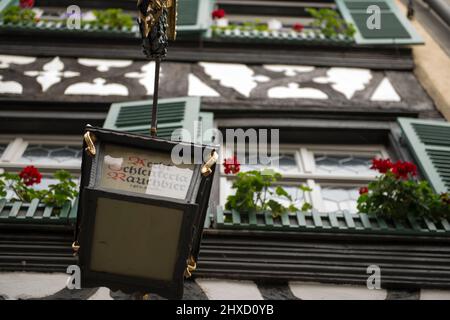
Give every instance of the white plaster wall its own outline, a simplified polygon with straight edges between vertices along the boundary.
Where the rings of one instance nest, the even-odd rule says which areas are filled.
[[[4,273],[0,273],[0,296],[9,299],[20,299],[39,298],[51,295],[65,288],[68,275],[60,273],[47,274],[43,273],[8,272]]]
[[[318,77],[314,79],[315,82],[320,83],[329,83],[332,85],[333,89],[342,93],[346,96],[347,99],[351,99],[356,91],[364,89],[371,79],[372,77],[370,70],[366,69],[352,68],[330,68],[327,72],[327,77]]]
[[[384,78],[379,85],[373,94],[371,98],[372,101],[401,101],[400,97],[392,85],[392,84],[388,78]]]
[[[314,88],[302,87],[297,83],[289,83],[287,87],[274,87],[268,90],[268,97],[271,98],[285,99],[290,98],[294,98],[323,99],[328,99],[328,95],[319,90]]]
[[[188,79],[189,83],[188,94],[190,96],[196,96],[215,97],[219,97],[220,95],[218,92],[207,85],[197,77],[193,74],[189,74],[189,78]]]
[[[222,86],[229,87],[234,89],[246,97],[250,97],[250,92],[256,87],[258,82],[265,82],[269,80],[269,78],[265,76],[261,76],[255,75],[253,71],[247,66],[243,64],[214,63],[205,62],[201,62],[200,64],[204,69],[205,72],[214,80],[219,80]]]
[[[387,295],[387,291],[382,289],[378,290],[369,290],[368,288],[360,286],[333,285],[327,284],[311,283],[291,282],[290,281],[289,286],[294,295],[300,299],[305,300],[384,300]]]
[[[254,282],[250,281],[233,281],[210,279],[196,279],[197,284],[201,287],[210,300],[254,300],[264,300],[257,286]]]
[[[450,291],[438,290],[426,289],[422,289],[420,293],[420,300],[450,300]]]

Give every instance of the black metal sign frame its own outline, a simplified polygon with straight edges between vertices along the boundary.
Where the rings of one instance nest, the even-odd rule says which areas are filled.
[[[101,173],[101,160],[104,155],[104,146],[110,144],[134,148],[144,151],[157,151],[170,154],[173,148],[181,143],[185,147],[203,154],[213,150],[211,147],[189,143],[169,141],[148,136],[132,134],[87,126],[86,131],[93,137],[94,155],[88,153],[89,146],[85,140],[82,164],[82,174],[80,190],[80,204],[78,212],[76,240],[79,244],[78,256],[82,274],[82,287],[95,287],[104,286],[114,290],[120,290],[127,292],[155,293],[170,299],[181,299],[183,292],[183,281],[187,260],[192,256],[196,262],[198,256],[204,220],[206,215],[215,167],[211,167],[213,171],[209,176],[201,176],[201,170],[202,164],[194,164],[192,180],[189,187],[186,198],[181,200],[176,199],[112,189],[99,186],[99,181]],[[179,210],[183,212],[182,222],[177,247],[177,257],[172,278],[169,282],[158,279],[140,278],[95,271],[91,269],[91,257],[98,198],[104,198],[151,205]]]

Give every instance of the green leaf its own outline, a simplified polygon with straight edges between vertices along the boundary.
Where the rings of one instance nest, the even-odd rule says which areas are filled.
[[[306,185],[300,185],[298,188],[304,192],[312,192],[312,189]]]
[[[283,187],[279,186],[277,186],[275,190],[275,193],[279,196],[285,197],[286,198],[291,201],[292,201],[292,197],[289,194]]]
[[[305,202],[302,206],[301,211],[305,211],[303,212],[311,210],[313,208],[311,204],[307,202]]]
[[[278,202],[272,199],[267,202],[268,207],[269,207],[273,217],[275,217],[279,216],[287,211],[285,207]]]

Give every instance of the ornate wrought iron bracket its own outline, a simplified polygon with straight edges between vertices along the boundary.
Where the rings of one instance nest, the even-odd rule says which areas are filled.
[[[176,34],[177,0],[138,0],[137,4],[138,10],[138,22],[143,42],[143,50],[145,55],[150,59],[155,59],[155,75],[153,99],[151,127],[150,132],[151,136],[156,136],[157,132],[157,111],[160,65],[161,60],[166,56],[167,52],[168,40],[175,40]]]

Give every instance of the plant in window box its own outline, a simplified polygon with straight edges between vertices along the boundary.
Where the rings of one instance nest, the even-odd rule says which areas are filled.
[[[233,23],[229,23],[228,19],[225,18],[226,13],[223,9],[213,10],[212,15],[214,22],[215,20],[215,25],[211,26],[211,31],[216,34],[216,33],[220,33],[227,30],[231,31],[240,32],[250,31],[257,32],[264,32],[270,30],[269,24],[265,23],[261,23],[260,20],[256,19],[253,21],[247,21],[240,24]],[[273,22],[277,24],[277,30],[279,30],[278,26],[282,23],[276,20],[275,22]]]
[[[2,21],[6,24],[21,24],[36,23],[37,21],[36,13],[29,7],[14,6],[10,6],[3,10],[1,17]]]
[[[358,209],[360,212],[391,219],[405,220],[409,217],[417,218],[421,218],[425,217],[437,220],[444,218],[450,218],[450,198],[447,193],[441,194],[436,194],[429,185],[427,181],[418,181],[414,178],[417,172],[416,166],[409,162],[398,161],[394,163],[389,159],[373,159],[371,168],[379,172],[380,176],[366,187],[360,188],[360,196],[358,200]]]
[[[273,218],[278,217],[285,213],[301,211],[308,211],[312,209],[311,203],[305,202],[300,209],[294,205],[292,197],[282,186],[277,186],[276,182],[282,178],[282,175],[270,169],[266,169],[261,171],[255,170],[244,172],[240,172],[240,165],[235,156],[224,161],[224,172],[227,174],[236,174],[236,178],[231,188],[236,189],[235,194],[228,196],[225,206],[225,210],[236,211],[241,214],[270,212]],[[312,190],[306,186],[302,185],[297,187],[305,193]],[[275,197],[281,198],[291,204],[286,205],[273,199]]]
[[[300,23],[295,23],[294,25],[293,23],[292,29],[296,32],[301,33],[303,31],[304,27],[304,25]]]
[[[213,11],[212,12],[212,17],[217,27],[227,27],[229,24],[228,20],[226,17],[226,13],[224,9],[217,9]]]
[[[354,26],[350,23],[348,23],[340,17],[340,15],[335,10],[329,9],[321,9],[307,8],[306,11],[315,19],[311,22],[310,27],[314,28],[318,32],[322,34],[327,37],[335,37],[340,34],[351,38],[355,34],[356,30]]]
[[[70,201],[77,197],[78,193],[76,183],[72,181],[73,178],[70,173],[64,170],[59,170],[54,173],[54,177],[59,183],[49,185],[48,189],[40,190],[36,190],[33,186],[41,183],[42,175],[36,167],[32,166],[26,166],[19,174],[7,173],[0,174],[0,197],[6,197],[7,193],[7,190],[12,190],[14,194],[12,201],[21,201],[27,203],[31,202],[34,199],[38,199],[43,204],[57,208],[61,208],[67,201]]]
[[[88,24],[94,27],[103,28],[120,29],[125,28],[129,29],[133,27],[134,21],[131,15],[124,13],[122,9],[110,8],[105,10],[93,10],[91,14],[83,17],[82,22],[83,26]],[[30,0],[22,0],[18,6],[10,6],[2,11],[1,18],[5,24],[22,24],[37,23],[39,20],[36,13],[32,8],[34,5],[34,1]],[[43,21],[48,21],[65,23],[71,15],[64,12],[60,19],[54,19],[54,18],[42,20]]]
[[[122,9],[111,8],[104,10],[93,10],[93,13],[96,18],[95,20],[89,22],[90,25],[100,27],[106,27],[114,29],[128,28],[132,28],[134,22],[132,17],[128,14],[124,13]]]

